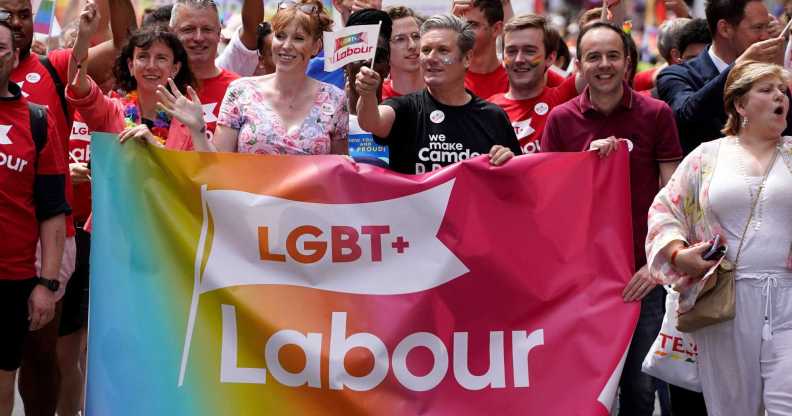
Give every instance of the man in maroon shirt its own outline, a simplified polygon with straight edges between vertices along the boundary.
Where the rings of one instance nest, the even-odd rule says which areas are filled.
[[[654,407],[654,391],[651,378],[640,370],[642,362],[659,331],[664,311],[664,289],[656,286],[647,270],[644,243],[646,238],[648,210],[660,186],[669,180],[682,155],[673,113],[664,102],[634,92],[623,79],[629,61],[624,33],[616,26],[606,22],[598,21],[583,27],[577,41],[578,69],[588,85],[578,97],[555,108],[547,120],[541,143],[543,152],[596,150],[604,157],[623,143],[630,152],[630,175],[635,266],[637,271],[622,293],[625,302],[641,301],[641,314],[625,362],[620,385],[620,415],[651,415]]]
[[[38,330],[52,320],[55,314],[56,291],[65,235],[64,214],[70,210],[65,198],[65,166],[52,113],[39,108],[41,115],[47,114],[47,138],[39,137],[37,144],[32,135],[30,109],[18,86],[10,81],[10,74],[19,61],[19,50],[15,45],[13,30],[6,22],[9,17],[8,13],[0,11],[0,231],[0,296],[0,415],[11,415],[13,406],[16,371],[20,365],[27,332]],[[35,265],[36,242],[40,239],[42,252],[41,271],[37,276]]]

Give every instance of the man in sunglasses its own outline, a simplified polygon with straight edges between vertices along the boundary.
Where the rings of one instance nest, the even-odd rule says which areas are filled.
[[[0,416],[10,415],[13,408],[16,371],[20,366],[30,331],[37,331],[51,323],[56,313],[56,294],[59,284],[57,278],[60,268],[66,231],[64,215],[70,211],[65,197],[66,167],[51,111],[42,108],[30,109],[18,85],[10,81],[11,73],[19,62],[19,51],[13,29],[8,23],[8,13],[0,10],[0,221],[3,237],[0,241],[0,343]],[[37,125],[46,131],[46,140],[40,133],[34,138],[31,121],[31,111],[36,111],[37,117],[46,116],[46,121],[40,118]],[[40,273],[36,272],[36,243],[40,238],[42,255]],[[55,337],[51,341],[54,349]]]

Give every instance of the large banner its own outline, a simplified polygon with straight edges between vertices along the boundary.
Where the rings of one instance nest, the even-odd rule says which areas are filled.
[[[503,167],[491,167],[484,156],[421,176],[400,175],[337,156],[302,157],[165,151],[136,143],[118,144],[114,136],[96,135],[93,140],[94,231],[92,245],[88,396],[88,415],[526,415],[605,415],[613,399],[624,356],[639,312],[638,303],[625,304],[620,297],[633,267],[626,151],[601,161],[594,153],[545,154],[517,157]]]

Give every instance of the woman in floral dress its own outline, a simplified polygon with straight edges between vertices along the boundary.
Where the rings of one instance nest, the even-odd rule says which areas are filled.
[[[188,97],[160,88],[160,98],[166,111],[190,128],[195,149],[201,151],[217,151],[268,154],[312,155],[323,154],[348,154],[348,112],[343,91],[335,86],[309,78],[304,74],[311,58],[319,53],[322,46],[322,33],[330,29],[332,22],[327,16],[320,0],[305,0],[301,2],[282,2],[273,20],[272,55],[276,72],[265,76],[242,78],[231,83],[222,104],[216,130],[211,141],[207,140],[199,99],[191,93]]]
[[[769,416],[792,415],[792,137],[782,137],[789,108],[787,72],[777,65],[746,61],[731,69],[726,82],[724,97],[728,120],[723,131],[726,137],[702,144],[684,159],[668,184],[658,194],[649,213],[649,229],[646,246],[650,273],[661,283],[674,285],[681,292],[679,312],[684,312],[693,307],[698,291],[700,278],[717,263],[703,260],[702,256],[711,245],[706,242],[718,234],[728,247],[725,260],[736,264],[736,314],[734,319],[699,329],[691,333],[699,347],[698,368],[709,416],[758,415],[766,411]]]

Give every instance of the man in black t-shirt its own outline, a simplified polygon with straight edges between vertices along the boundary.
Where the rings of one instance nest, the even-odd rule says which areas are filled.
[[[388,145],[390,150],[390,167],[397,172],[412,174],[428,172],[482,154],[488,154],[493,165],[500,165],[521,152],[516,136],[507,115],[497,106],[484,101],[464,88],[465,71],[470,62],[470,54],[475,38],[473,31],[462,20],[450,15],[439,15],[429,18],[421,27],[421,44],[420,59],[427,87],[421,91],[387,100],[381,105],[377,104],[376,91],[380,82],[379,75],[368,68],[362,67],[356,78],[356,88],[360,96],[357,106],[360,127],[373,133],[378,143]]]

